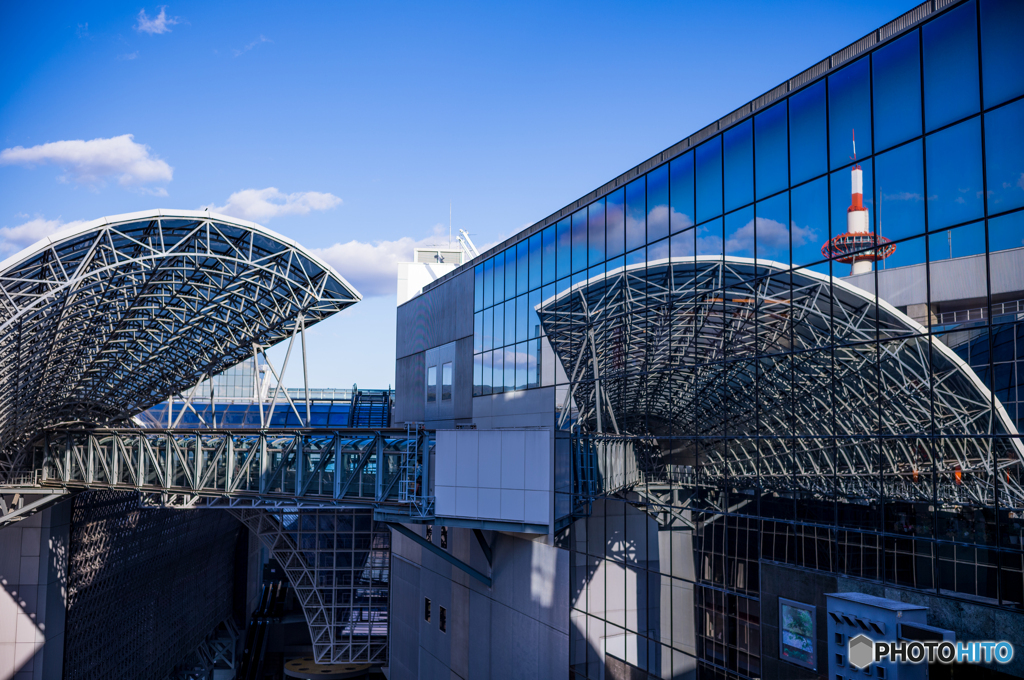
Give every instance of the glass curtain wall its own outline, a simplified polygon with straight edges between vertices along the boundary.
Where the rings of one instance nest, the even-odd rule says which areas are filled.
[[[990,293],[1024,249],[1024,104],[1023,5],[1009,0],[968,0],[840,67],[475,266],[474,397],[556,384],[558,372],[542,370],[540,307],[576,285],[594,290],[628,270],[630,310],[595,339],[624,379],[601,388],[598,412],[635,415],[617,434],[640,457],[658,426],[689,442],[677,455],[679,475],[698,475],[702,465],[739,449],[756,452],[758,484],[732,485],[726,477],[713,488],[670,482],[668,495],[681,519],[660,522],[648,511],[637,520],[642,543],[612,540],[638,504],[637,486],[600,502],[574,497],[562,506],[586,509],[564,536],[573,560],[572,669],[576,677],[595,677],[609,656],[665,678],[695,659],[704,677],[758,677],[761,669],[759,560],[767,560],[933,592],[966,596],[1011,609],[1024,608],[1024,558],[1020,512],[1003,493],[1018,475],[1000,466],[1016,434],[927,417],[913,431],[892,429],[880,400],[876,409],[854,414],[848,407],[848,358],[856,354],[873,395],[892,390],[885,362],[914,335],[926,358],[916,386],[926,410],[938,408],[929,388],[945,369],[934,348],[942,341],[967,363],[1019,428],[1024,339],[1017,301]],[[925,306],[947,260],[974,257],[985,289],[967,328],[956,318],[927,312],[897,338],[882,332],[852,344],[827,321],[814,352],[799,351],[782,336],[767,362],[763,347],[743,345],[742,334],[701,335],[702,318],[725,317],[734,285],[771,288],[779,319],[806,274],[851,278],[854,263],[871,262],[866,274],[850,281],[874,296],[880,273],[915,266]],[[686,343],[719,343],[711,365],[679,367],[678,371],[710,371],[735,388],[718,406],[727,414],[746,389],[752,393],[754,430],[738,431],[727,419],[657,423],[643,402],[626,403],[624,382],[662,380],[649,372],[651,345],[638,352],[628,335],[641,325],[650,334],[684,324],[695,329]],[[693,258],[744,259],[752,265],[731,272],[738,280],[706,284],[702,313],[669,301],[644,271]],[[837,475],[838,461],[855,449],[877,494],[851,503],[861,479],[837,479],[818,494],[788,487],[774,476]],[[562,418],[563,396],[577,386],[597,382],[585,360],[568,366],[561,357],[566,384],[555,405],[559,434],[593,433],[596,422],[579,417],[573,395],[563,401],[572,413]],[[839,260],[826,246],[850,231],[854,205],[876,240],[854,242]],[[990,462],[972,470],[940,471],[937,461],[948,451],[976,451]],[[970,502],[944,503],[940,495],[963,484],[970,473],[981,488]],[[673,637],[695,614],[672,599],[677,577],[698,614],[691,638]],[[890,474],[881,462],[893,456],[910,456],[906,478]],[[764,384],[770,362],[772,379],[794,387],[770,398]],[[676,533],[688,535],[686,555],[671,553]],[[655,566],[693,559],[685,574]],[[672,270],[671,276],[700,276],[694,267]],[[850,418],[857,418],[858,435],[848,435]],[[916,483],[918,501],[902,492]],[[559,463],[580,475],[576,460]],[[604,304],[616,304],[611,283]],[[614,511],[624,497],[634,504]],[[837,295],[835,282],[821,295]],[[876,298],[871,310],[888,308]]]

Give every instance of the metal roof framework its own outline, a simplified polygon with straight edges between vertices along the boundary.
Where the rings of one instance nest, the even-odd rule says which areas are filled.
[[[154,210],[99,219],[47,238],[0,263],[0,476],[17,468],[26,441],[42,429],[60,424],[117,424],[268,347],[362,299],[358,291],[323,261],[296,243],[257,224],[207,212]]]
[[[701,478],[714,483],[865,501],[888,499],[987,506],[1023,508],[1022,466],[1024,450],[1007,412],[970,367],[925,328],[872,294],[830,276],[769,261],[734,257],[708,256],[666,259],[626,266],[577,284],[544,301],[537,309],[544,329],[570,381],[558,422],[599,442],[649,442],[640,465],[650,480],[694,464]]]

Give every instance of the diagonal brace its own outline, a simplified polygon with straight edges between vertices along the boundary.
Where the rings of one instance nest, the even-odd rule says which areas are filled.
[[[423,548],[427,550],[473,577],[488,587],[492,587],[492,582],[491,578],[474,569],[460,560],[456,558],[446,551],[436,546],[415,532],[401,524],[388,522],[390,528],[408,538]]]

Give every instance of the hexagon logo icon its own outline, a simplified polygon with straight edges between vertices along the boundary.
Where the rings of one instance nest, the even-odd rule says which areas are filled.
[[[848,645],[848,657],[850,665],[858,669],[863,668],[871,664],[873,660],[873,651],[874,645],[873,640],[862,634],[850,639]]]

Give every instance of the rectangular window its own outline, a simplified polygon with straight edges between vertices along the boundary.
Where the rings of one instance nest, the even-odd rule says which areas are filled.
[[[816,647],[816,607],[784,599],[779,597],[779,655],[780,659],[814,670],[817,670]],[[840,666],[842,656],[836,655]]]
[[[427,541],[432,543],[432,526],[434,525],[427,525],[425,528],[425,537]]]
[[[431,621],[431,602],[429,598],[425,598],[424,607],[424,619],[427,623]]]
[[[447,621],[446,620],[446,607],[439,607],[439,625],[441,632],[446,632]]]
[[[531,290],[540,287],[542,276],[542,234],[538,233],[531,236],[529,240],[529,289]]]
[[[975,2],[970,2],[940,16],[923,27],[923,57],[926,130],[933,130],[980,111],[980,94],[978,70],[977,26]]]
[[[448,532],[446,526],[441,526],[440,548],[447,550],[448,546]]]
[[[453,377],[452,362],[447,362],[442,365],[442,382],[441,397],[442,401],[450,401],[452,398],[452,383]]]
[[[605,261],[605,203],[603,198],[588,207],[588,266],[594,266]]]
[[[436,392],[437,384],[437,366],[430,366],[427,371],[427,390],[426,399],[427,403],[432,403],[436,401],[437,396]]]
[[[571,230],[572,272],[575,273],[587,268],[587,233],[588,227],[587,212],[587,208],[583,208],[575,213],[571,216]]]
[[[626,205],[625,209],[626,227],[626,250],[629,251],[644,245],[646,241],[646,176],[642,176],[626,186],[626,193],[625,197]]]

